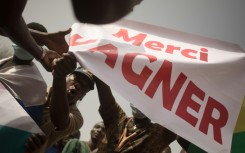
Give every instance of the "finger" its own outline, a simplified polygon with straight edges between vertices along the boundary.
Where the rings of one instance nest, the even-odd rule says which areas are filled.
[[[72,53],[68,53],[64,56],[67,57],[69,60],[70,65],[71,63],[76,69],[77,64],[77,60],[74,54]]]
[[[52,66],[53,65],[49,63],[51,62],[48,62],[44,59],[40,61],[40,62],[45,69],[49,72],[51,72],[53,68]]]
[[[54,70],[55,68],[55,72],[56,74],[64,76],[65,74],[65,76],[70,73],[73,69],[71,69],[71,67],[69,63],[67,58],[60,58],[62,59],[58,59],[58,62],[57,60]]]
[[[36,146],[35,142],[34,144],[32,137],[34,136],[31,136],[28,140],[27,145],[26,143],[26,147],[30,152],[34,150],[35,150]]]
[[[77,61],[74,55],[73,57],[72,54],[67,53],[63,53],[62,55],[64,58],[65,62],[67,62],[67,64],[74,64],[75,62],[75,65]]]
[[[57,64],[58,58],[54,58],[56,59],[53,59],[52,64],[53,67],[55,68]]]
[[[69,65],[70,68],[75,69],[76,67],[77,61],[75,57],[74,59],[71,55],[70,57],[70,54],[62,54],[65,56],[63,56],[67,65]]]
[[[72,29],[70,27],[69,29],[64,31],[60,31],[60,32],[62,35],[66,35],[70,33]]]
[[[74,59],[74,58],[69,55],[71,54],[64,53],[66,54],[62,54],[64,55],[63,58],[56,59],[53,61],[54,73],[58,75],[66,75],[70,73],[75,70],[76,66],[76,59]]]
[[[62,56],[65,57],[69,58],[69,59],[77,61],[76,60],[76,58],[74,54],[70,52],[71,53],[63,53]]]
[[[52,63],[53,63],[54,74],[58,75],[60,75],[58,76],[63,75],[62,68],[62,59],[64,58],[57,58],[59,59],[54,59]]]
[[[49,51],[48,50],[46,54],[48,54],[48,57],[51,59],[63,57],[61,55],[54,51],[50,50]]]
[[[48,65],[52,67],[52,63],[55,58],[57,58],[61,57],[59,54],[53,51],[49,50],[50,51],[47,51],[44,57],[43,61],[44,61],[46,65]]]
[[[62,62],[61,60],[62,64],[62,72],[66,75],[70,73],[75,69],[74,64],[71,60],[70,58],[66,57],[65,56]]]
[[[68,65],[67,64],[67,60],[65,58],[61,58],[63,59],[59,61],[58,65],[57,69],[58,68],[61,75],[67,75],[67,73],[68,73],[66,69],[67,69]]]
[[[53,70],[54,73],[58,74],[59,72],[59,58],[55,58],[52,62]]]
[[[33,141],[36,145],[39,149],[43,143],[42,142],[42,141],[39,136],[35,136],[37,137],[33,137]]]
[[[44,143],[46,140],[46,136],[45,135],[41,135],[40,138],[40,140]]]
[[[69,54],[70,57],[77,61],[77,60],[73,52],[70,52],[66,54]]]

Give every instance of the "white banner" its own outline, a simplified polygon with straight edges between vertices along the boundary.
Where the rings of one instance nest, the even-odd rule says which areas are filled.
[[[81,24],[75,23],[72,27],[69,50],[73,52],[79,61],[79,63],[83,65],[109,85],[126,99],[137,107],[153,121],[158,123],[200,147],[208,152],[222,153],[226,153],[230,152],[231,142],[233,132],[245,92],[245,52],[237,45],[192,35],[151,25],[126,20],[122,20],[116,23],[107,25],[97,25]]]

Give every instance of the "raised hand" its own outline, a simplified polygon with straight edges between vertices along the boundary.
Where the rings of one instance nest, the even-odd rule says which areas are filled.
[[[62,57],[60,58],[58,58],[54,59],[52,63],[53,67],[53,72],[52,72],[54,76],[59,77],[66,77],[66,75],[67,75],[74,71],[76,67],[76,63],[77,61],[74,55],[70,53],[63,53]]]
[[[45,69],[49,72],[51,72],[53,70],[53,66],[52,63],[54,59],[59,58],[62,56],[60,55],[56,52],[51,50],[47,50],[49,51],[44,51],[44,53],[42,59],[41,58],[40,62]]]
[[[71,32],[71,28],[67,29],[69,30],[60,31],[52,33],[48,33],[40,32],[35,30],[29,29],[31,33],[31,34],[37,43],[44,45],[48,47],[48,49],[52,50],[56,52],[60,55],[61,55],[68,52],[68,47],[69,47],[66,41],[65,36],[69,34]]]
[[[48,32],[46,41],[45,45],[50,49],[55,51],[59,54],[62,55],[63,53],[67,53],[68,51],[69,46],[68,45],[65,39],[65,36],[69,34],[71,32],[71,28],[68,29],[68,30],[56,32],[57,33],[49,33]]]

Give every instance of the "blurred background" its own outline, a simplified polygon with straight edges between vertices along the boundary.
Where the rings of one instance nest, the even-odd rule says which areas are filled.
[[[133,12],[124,18],[128,19],[172,29],[193,34],[225,41],[237,44],[244,48],[245,48],[245,22],[244,18],[245,10],[245,0],[168,0],[143,0],[140,5],[136,6]],[[78,22],[75,18],[72,9],[71,4],[69,0],[29,0],[23,14],[26,23],[33,22],[38,22],[42,24],[47,28],[49,32],[54,32],[68,29],[73,23]],[[98,112],[99,104],[96,87],[94,91],[89,92],[83,100],[79,104],[79,108],[84,118],[84,124],[81,130],[81,140],[88,140],[90,136],[90,130],[95,123],[101,120],[101,118]],[[12,51],[8,49],[11,43],[7,38],[0,37],[0,49],[5,51],[0,52],[0,58],[6,57],[11,55]],[[131,110],[127,101],[122,98],[119,94],[113,91],[117,101],[122,107],[128,115],[131,115]],[[37,64],[42,74],[48,85],[52,85],[52,78],[51,74],[46,72],[38,62]],[[179,153],[181,149],[175,141],[171,146],[172,153]],[[68,34],[67,39],[68,41],[69,36]]]

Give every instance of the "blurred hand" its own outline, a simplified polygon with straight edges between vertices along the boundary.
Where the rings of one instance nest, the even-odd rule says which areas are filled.
[[[54,76],[59,77],[66,77],[66,75],[67,75],[74,71],[76,67],[77,61],[74,55],[70,53],[63,53],[61,58],[57,58],[53,60],[52,64],[53,68],[53,72],[52,72]]]
[[[68,45],[65,39],[65,36],[69,34],[71,32],[71,28],[68,29],[68,30],[56,32],[54,33],[49,33],[44,37],[47,37],[45,41],[45,45],[51,50],[57,51],[56,52],[60,55],[64,54],[62,53],[67,53],[68,51],[69,46]]]
[[[46,136],[42,134],[31,134],[33,135],[29,137],[26,144],[26,150],[30,153],[40,148],[44,143],[46,139]]]
[[[48,72],[51,72],[53,69],[52,63],[55,58],[57,58],[61,57],[57,52],[50,50],[48,51],[46,51],[46,53],[43,59],[40,60],[40,62],[43,66]]]

